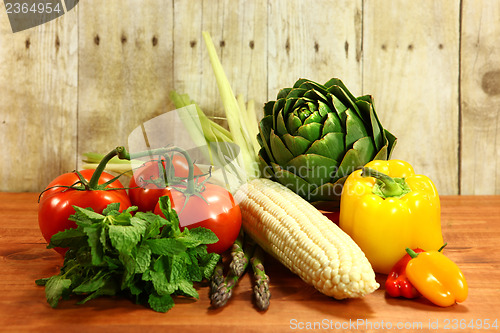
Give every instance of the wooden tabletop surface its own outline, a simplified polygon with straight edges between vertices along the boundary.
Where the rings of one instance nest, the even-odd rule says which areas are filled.
[[[208,297],[208,286],[199,287],[200,300],[176,299],[176,305],[168,313],[157,313],[147,308],[122,298],[100,298],[81,305],[76,305],[77,299],[61,301],[57,309],[52,309],[45,300],[44,288],[35,285],[35,279],[56,274],[63,260],[55,251],[48,249],[38,229],[37,214],[37,193],[0,193],[0,332],[155,332],[160,330],[167,332],[275,332],[302,331],[377,332],[393,331],[406,332],[452,332],[499,331],[500,322],[500,196],[442,196],[442,226],[444,237],[447,242],[446,255],[457,263],[462,270],[469,284],[469,297],[464,303],[445,308],[434,306],[424,299],[408,300],[387,297],[383,288],[385,276],[378,274],[377,279],[383,287],[364,298],[338,301],[320,294],[271,258],[267,258],[266,267],[271,280],[271,305],[267,312],[258,312],[252,302],[251,281],[248,274],[243,277],[236,289],[231,301],[223,309],[211,309]]]

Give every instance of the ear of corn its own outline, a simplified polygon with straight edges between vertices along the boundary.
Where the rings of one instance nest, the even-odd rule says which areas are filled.
[[[375,274],[369,262],[362,251],[350,237],[309,203],[283,185],[267,179],[255,179],[243,185],[234,197],[239,203],[242,213],[244,229],[258,244],[306,282],[324,294],[339,299],[360,297],[375,291],[379,286],[375,279]]]

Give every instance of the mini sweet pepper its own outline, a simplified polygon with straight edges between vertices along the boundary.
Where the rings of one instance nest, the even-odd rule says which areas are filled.
[[[411,283],[408,279],[406,273],[407,264],[412,258],[407,252],[394,266],[388,276],[385,283],[385,287],[387,294],[393,297],[416,298],[420,296],[420,294],[418,291]],[[423,249],[417,248],[413,250],[416,253],[426,252]]]
[[[412,258],[408,263],[406,270],[407,277],[411,283],[423,296],[436,305],[444,307],[450,306],[456,303],[465,301],[468,295],[468,286],[463,274],[457,265],[450,259],[444,255],[441,251],[429,251],[421,253],[416,253],[412,250],[408,248],[406,250]]]
[[[344,184],[341,199],[339,225],[361,248],[377,273],[388,274],[397,261],[405,255],[405,248],[438,249],[443,243],[440,215],[440,201],[435,185],[427,176],[415,174],[413,168],[409,163],[399,160],[392,160],[386,161],[376,160],[370,162],[361,170],[356,170],[349,175]]]

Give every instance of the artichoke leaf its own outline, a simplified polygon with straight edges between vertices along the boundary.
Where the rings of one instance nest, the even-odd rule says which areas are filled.
[[[336,113],[334,112],[329,112],[323,124],[323,129],[322,134],[323,136],[329,133],[337,132],[342,133],[344,133],[340,119]]]
[[[329,88],[333,86],[336,86],[342,89],[343,91],[351,101],[355,101],[356,99],[357,98],[353,95],[351,93],[347,87],[345,85],[342,80],[341,80],[337,78],[332,78],[327,82],[323,85],[328,89],[326,90],[330,91]]]
[[[361,165],[363,166],[372,160],[375,155],[376,155],[377,150],[375,145],[371,137],[364,137],[355,142],[353,146],[353,149],[358,151],[358,155],[360,159]]]
[[[373,136],[376,147],[378,150],[381,149],[384,144],[384,139],[383,132],[380,126],[380,124],[374,112],[372,105],[366,101],[362,100],[358,100],[356,103],[366,123],[371,123],[371,133],[368,133]]]
[[[345,149],[348,150],[352,148],[355,142],[361,138],[368,136],[368,132],[367,131],[364,122],[350,109],[346,111],[347,118],[346,121],[346,144]]]
[[[334,109],[337,114],[337,115],[342,122],[345,122],[346,118],[345,112],[348,110],[348,107],[343,104],[341,100],[336,97],[335,95],[331,94],[329,96],[331,100],[330,99],[330,103],[334,108]]]
[[[297,112],[302,106],[306,104],[307,101],[303,98],[292,99],[293,103],[294,101],[293,105],[290,110],[287,110],[286,114],[288,114],[291,112]]]
[[[316,111],[312,113],[305,119],[304,124],[315,123],[320,123],[322,122],[322,118],[319,112]]]
[[[325,102],[319,101],[318,102],[318,111],[321,117],[324,118],[329,114],[333,114],[332,110],[330,108]]]
[[[336,174],[332,179],[331,182],[335,182],[342,178],[347,176],[354,171],[363,167],[362,161],[359,155],[359,151],[355,149],[348,150],[340,164]]]
[[[297,99],[302,98],[307,91],[307,90],[299,88],[295,88],[291,90],[286,98],[287,99]]]
[[[286,146],[294,156],[297,156],[305,153],[311,145],[311,142],[304,138],[300,136],[291,136],[293,135],[286,133],[288,134],[283,135],[282,138]]]
[[[286,170],[282,168],[278,165],[274,163],[271,163],[274,173],[274,177],[277,181],[302,197],[307,200],[309,193],[311,193],[314,188],[314,186],[295,174]]]
[[[318,123],[311,123],[300,126],[296,132],[301,136],[312,142],[319,139],[321,137],[322,131],[322,124]]]
[[[338,162],[330,158],[314,154],[304,154],[295,157],[287,163],[284,167],[286,170],[292,172],[314,186],[319,186],[329,182],[332,176],[337,170]]]
[[[273,107],[273,113],[272,111],[273,121],[273,127],[271,128],[276,128],[277,124],[277,118],[286,102],[286,100],[284,99],[278,99],[275,103]]]
[[[395,146],[396,146],[397,140],[397,139],[393,134],[388,131],[384,129],[384,133],[388,141],[388,148],[387,159],[390,159],[391,156]]]
[[[302,78],[300,79],[299,79],[294,83],[293,88],[298,88],[305,82],[311,81],[310,80]]]
[[[287,129],[285,124],[285,120],[283,118],[283,113],[279,113],[277,116],[276,123],[276,128],[275,126],[276,131],[275,131],[277,135],[281,136],[287,133]]]
[[[268,115],[263,118],[262,119],[259,124],[259,133],[261,145],[265,150],[268,156],[270,161],[275,162],[277,162],[272,158],[271,148],[269,144],[270,140],[270,136],[272,129],[273,120],[273,116],[272,115]]]
[[[264,109],[264,117],[267,116],[272,116],[273,114],[273,110],[275,102],[276,101],[271,101],[264,104],[264,106],[263,111]]]
[[[288,133],[293,134],[291,135],[296,135],[298,130],[302,124],[302,122],[299,117],[293,114],[290,114],[287,119],[287,127]]]
[[[373,159],[374,160],[387,160],[388,158],[388,145],[385,145],[379,150]]]
[[[309,99],[313,101],[321,101],[326,102],[328,101],[325,95],[318,90],[316,89],[311,89],[304,94],[304,97]]]
[[[306,154],[315,154],[324,156],[330,158],[336,162],[336,167],[340,163],[337,161],[341,161],[343,156],[345,152],[345,135],[342,133],[335,132],[333,133],[329,133],[322,137],[321,139],[314,142],[307,151]]]
[[[274,130],[271,129],[270,138],[270,147],[272,155],[274,158],[275,162],[281,165],[284,165],[294,158],[293,154],[290,152],[283,142],[279,136],[275,134]]]
[[[293,89],[291,88],[284,88],[280,90],[277,95],[277,99],[287,98],[287,97],[289,94]]]
[[[285,118],[294,110],[296,106],[295,106],[299,98],[288,98],[286,101],[286,102],[281,113],[283,113],[284,118]]]
[[[309,80],[306,80],[299,85],[299,86],[301,89],[310,90],[315,90],[319,92],[323,92],[323,95],[326,95],[326,91],[325,91],[324,87],[313,81]]]
[[[310,195],[314,200],[310,203],[318,209],[325,211],[332,211],[337,210],[340,206],[340,202],[343,185],[348,177],[342,177],[334,183],[328,183],[321,186],[313,190]]]

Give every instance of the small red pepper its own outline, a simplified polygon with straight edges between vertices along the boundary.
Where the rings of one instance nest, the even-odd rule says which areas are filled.
[[[389,295],[393,297],[416,298],[420,296],[420,294],[417,290],[411,283],[408,279],[406,273],[406,269],[408,262],[413,258],[407,253],[394,265],[389,274],[386,281],[385,286],[386,291]],[[426,252],[419,248],[412,250],[416,253]]]

